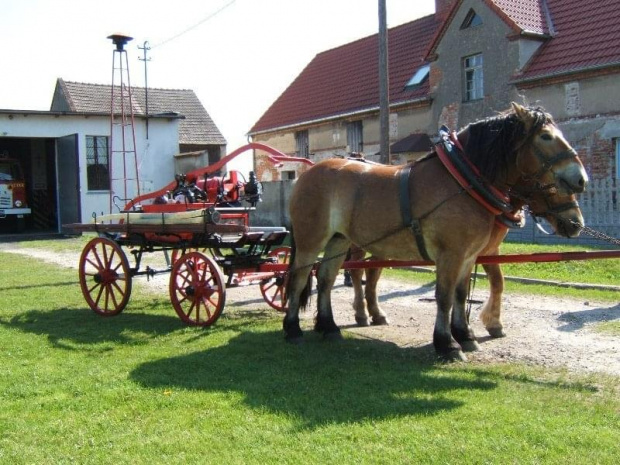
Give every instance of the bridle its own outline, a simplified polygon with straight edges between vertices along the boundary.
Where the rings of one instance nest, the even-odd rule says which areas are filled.
[[[547,172],[551,172],[555,181],[557,177],[553,167],[557,164],[565,160],[572,159],[578,159],[578,154],[572,147],[557,154],[551,158],[546,158],[540,149],[534,147],[533,154],[542,166],[533,174],[527,174],[522,172],[518,182],[509,187],[508,195],[512,198],[516,199],[529,207],[528,211],[540,230],[541,228],[539,218],[543,218],[547,216],[553,216],[557,219],[561,219],[558,214],[571,209],[579,208],[579,203],[575,200],[568,201],[557,205],[552,205],[549,200],[552,196],[557,195],[557,186],[555,182],[547,184],[542,183],[541,179],[545,176]],[[534,194],[541,194],[546,207],[544,211],[534,211],[531,206]],[[517,188],[517,186],[523,187],[524,186],[530,186],[530,189]],[[542,229],[543,233],[550,234],[543,229]],[[569,195],[575,194],[572,190]],[[526,144],[524,142],[521,147]]]

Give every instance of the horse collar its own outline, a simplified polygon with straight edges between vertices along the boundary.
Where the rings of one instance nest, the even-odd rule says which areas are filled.
[[[523,217],[515,212],[515,207],[511,204],[510,199],[506,194],[490,184],[468,158],[464,156],[464,150],[455,132],[450,132],[447,127],[441,126],[439,142],[435,146],[435,150],[443,165],[464,190],[475,200],[488,211],[497,217],[498,223],[503,226],[513,228],[519,228],[524,226]]]
[[[418,249],[423,259],[427,261],[431,261],[431,259],[426,248],[421,226],[420,219],[412,217],[411,206],[409,191],[409,183],[412,165],[409,164],[400,171],[399,188],[399,200],[402,220],[405,227],[410,228],[415,238]]]

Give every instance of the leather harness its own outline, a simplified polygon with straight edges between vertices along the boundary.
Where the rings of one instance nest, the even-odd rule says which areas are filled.
[[[454,132],[449,134],[447,128],[442,127],[440,131],[440,140],[435,146],[435,152],[444,166],[463,189],[458,193],[465,191],[482,206],[495,216],[498,224],[508,228],[519,228],[524,226],[524,218],[516,214],[508,196],[487,182],[482,176],[477,168],[466,158],[459,153],[464,151]],[[399,172],[399,201],[402,221],[404,226],[411,229],[419,251],[424,260],[431,260],[425,245],[421,224],[421,220],[445,202],[447,199],[419,218],[413,218],[411,212],[411,204],[409,196],[409,181],[413,165],[409,164]]]

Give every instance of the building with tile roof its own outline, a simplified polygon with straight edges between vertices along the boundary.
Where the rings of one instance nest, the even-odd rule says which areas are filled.
[[[89,221],[92,214],[110,211],[110,197],[129,198],[163,187],[173,180],[176,173],[189,171],[218,161],[226,151],[226,141],[195,94],[192,90],[148,89],[148,112],[146,106],[147,90],[143,88],[132,88],[131,109],[134,115],[134,144],[128,143],[130,152],[123,157],[115,147],[108,147],[110,140],[111,86],[66,81],[58,78],[50,111],[0,110],[0,153],[6,153],[19,160],[25,173],[27,196],[33,214],[26,219],[26,232],[64,232],[63,224]],[[0,233],[5,232],[4,224],[0,224]],[[121,207],[124,201],[116,200]]]
[[[620,108],[614,96],[620,94],[620,34],[616,26],[620,20],[620,12],[615,0],[591,0],[585,3],[578,0],[436,0],[436,13],[390,29],[388,33],[389,60],[390,144],[398,149],[392,158],[393,164],[417,157],[419,152],[400,152],[404,146],[419,147],[415,142],[435,133],[442,123],[455,129],[507,109],[511,101],[542,106],[552,113],[569,141],[578,151],[592,180],[591,187],[581,200],[590,225],[598,226],[615,235],[620,235]],[[270,144],[292,155],[307,157],[315,161],[352,152],[364,152],[366,157],[378,161],[379,138],[378,34],[318,54],[248,131],[254,140]],[[280,179],[280,172],[262,159],[258,151],[255,155],[255,169],[261,179]],[[307,168],[290,164],[282,168],[289,178]]]
[[[225,153],[226,140],[192,89],[170,89],[148,88],[148,113],[147,109],[147,89],[139,87],[132,87],[132,108],[134,115],[154,115],[166,113],[176,113],[184,116],[179,125],[179,152],[185,152],[203,150],[213,150],[217,152],[217,160],[220,152]],[[73,82],[58,78],[51,106],[51,111],[66,111],[86,113],[93,112],[100,112],[109,114],[111,103],[111,86],[107,85]]]

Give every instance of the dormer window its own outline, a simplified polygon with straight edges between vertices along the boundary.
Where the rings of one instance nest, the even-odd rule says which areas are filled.
[[[482,18],[472,9],[470,9],[466,17],[461,26],[461,29],[466,29],[472,27],[478,26],[482,24]]]
[[[425,81],[428,77],[430,69],[430,65],[426,64],[419,68],[410,79],[405,86],[405,90],[413,90]]]

